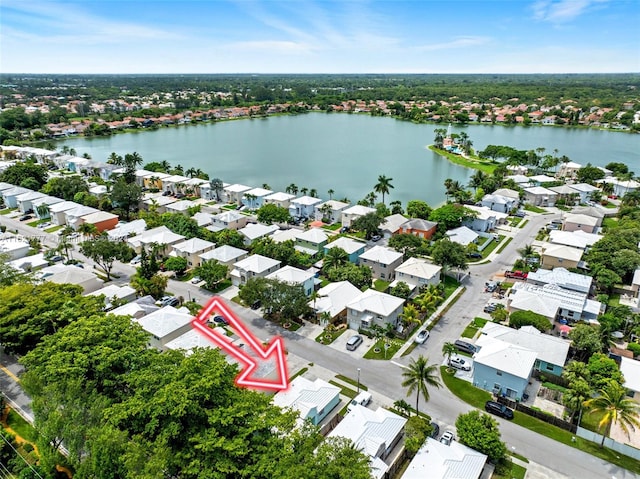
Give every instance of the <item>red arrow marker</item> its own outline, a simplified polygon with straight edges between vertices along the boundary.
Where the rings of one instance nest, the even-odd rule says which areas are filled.
[[[289,388],[287,365],[284,350],[284,344],[282,338],[278,336],[274,337],[266,349],[262,344],[227,305],[220,297],[214,296],[203,308],[192,322],[192,327],[245,366],[235,380],[235,384],[240,387],[272,391],[285,390]],[[245,350],[231,343],[228,337],[208,327],[207,320],[215,312],[222,314],[229,323],[234,331],[257,357],[250,354]],[[276,380],[272,380],[255,376],[259,365],[274,362],[278,377]]]

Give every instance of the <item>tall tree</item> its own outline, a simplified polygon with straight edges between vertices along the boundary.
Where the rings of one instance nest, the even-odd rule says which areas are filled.
[[[391,183],[392,180],[393,182],[393,178],[389,178],[384,175],[379,175],[378,181],[374,187],[374,191],[382,195],[382,203],[385,203],[385,194],[389,194],[390,190],[394,188],[394,187]]]
[[[210,260],[208,261],[204,261],[200,266],[195,269],[195,274],[204,281],[207,288],[212,289],[216,287],[219,283],[227,277],[228,271],[228,266],[221,264],[216,260]]]
[[[429,400],[429,387],[440,388],[441,384],[439,380],[437,372],[438,368],[437,364],[428,365],[428,359],[421,355],[417,359],[413,359],[407,368],[403,371],[402,375],[404,379],[402,386],[408,388],[406,396],[410,396],[415,390],[416,394],[416,412],[419,413],[419,400],[421,392],[426,402]]]
[[[506,457],[507,451],[505,443],[501,439],[500,432],[496,420],[488,415],[477,410],[473,410],[468,413],[459,415],[456,421],[456,429],[458,434],[458,438],[461,443],[484,454],[486,454],[491,462],[496,463],[502,460]]]
[[[113,263],[117,260],[124,262],[128,262],[135,256],[135,252],[124,242],[112,241],[105,235],[92,240],[83,242],[80,246],[80,251],[85,255],[97,263],[105,272],[107,276],[107,281],[111,280],[111,272],[113,267]]]
[[[215,199],[220,202],[220,194],[223,189],[224,185],[221,179],[217,178],[214,178],[210,180],[210,186],[211,190],[215,193]]]
[[[461,244],[451,241],[447,238],[436,241],[434,244],[431,251],[434,263],[442,266],[443,277],[449,269],[454,268],[458,270],[467,270],[468,268],[466,252],[465,248]]]
[[[113,205],[121,209],[124,214],[126,220],[128,221],[132,212],[138,210],[140,201],[142,197],[142,191],[141,187],[134,183],[127,183],[123,178],[119,178],[114,184],[111,196]]]
[[[602,434],[602,440],[600,446],[604,446],[605,437],[609,437],[612,425],[617,423],[629,438],[630,431],[640,426],[640,404],[628,397],[626,389],[616,381],[611,380],[598,391],[599,395],[586,401],[584,406],[593,412],[603,414],[598,426]]]
[[[329,249],[323,260],[323,269],[325,272],[329,269],[347,264],[349,261],[349,256],[344,249],[338,247],[334,247]]]

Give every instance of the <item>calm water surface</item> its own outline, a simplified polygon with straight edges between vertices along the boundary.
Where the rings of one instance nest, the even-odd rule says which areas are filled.
[[[242,120],[162,129],[93,139],[75,138],[64,142],[81,154],[87,152],[95,159],[105,160],[112,151],[122,155],[136,151],[141,154],[145,162],[167,160],[173,164],[199,168],[226,182],[260,186],[266,183],[274,190],[283,190],[292,182],[299,187],[316,188],[320,197],[328,198],[327,190],[334,189],[334,198],[346,197],[354,203],[372,191],[379,174],[392,178],[394,187],[388,200],[401,200],[404,204],[411,199],[422,199],[434,206],[444,201],[444,182],[448,177],[466,184],[473,171],[453,164],[425,148],[433,142],[435,124],[419,125],[387,118],[377,118],[360,115],[313,113],[296,116],[282,116],[265,119]],[[574,161],[603,166],[611,161],[623,161],[638,173],[640,169],[640,136],[583,129],[567,129],[548,127],[531,128],[478,125],[454,127],[453,132],[466,131],[478,151],[490,144],[509,145],[519,149],[533,149],[544,146],[549,154],[556,148],[559,155],[567,155]]]

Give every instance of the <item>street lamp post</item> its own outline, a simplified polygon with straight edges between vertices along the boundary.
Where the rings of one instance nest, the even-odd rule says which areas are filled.
[[[357,393],[359,393],[360,387],[360,373],[361,369],[359,368],[357,368]]]

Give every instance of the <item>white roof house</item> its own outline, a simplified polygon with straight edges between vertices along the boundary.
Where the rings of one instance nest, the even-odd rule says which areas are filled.
[[[253,189],[249,186],[244,185],[240,184],[230,184],[232,185],[225,186],[224,189],[225,192],[238,193],[242,193],[250,190]]]
[[[355,205],[342,210],[341,222],[343,227],[349,227],[354,220],[360,217],[370,213],[377,212],[374,208],[367,207],[362,205]]]
[[[594,244],[604,237],[600,235],[585,232],[581,230],[569,231],[553,230],[549,232],[550,237],[549,242],[553,244],[558,244],[578,248],[582,250],[594,245]]]
[[[273,193],[273,190],[271,190],[259,187],[258,187],[250,189],[244,192],[244,195],[253,195],[257,197],[265,197]]]
[[[17,270],[24,272],[33,271],[45,267],[49,265],[49,261],[44,258],[44,253],[37,253],[39,254],[19,258],[9,261],[7,264]],[[0,241],[0,250],[2,247]],[[28,249],[28,243],[27,246]]]
[[[211,214],[202,212],[196,212],[192,217],[197,223],[199,227],[202,227],[207,226],[211,224],[213,220]]]
[[[107,230],[108,238],[114,241],[127,239],[128,237],[143,233],[146,229],[146,223],[144,219],[140,219],[125,223],[120,222],[116,227],[111,230]]]
[[[13,260],[24,257],[28,254],[30,247],[28,242],[20,238],[16,237],[12,235],[5,234],[0,236],[0,253],[6,254]]]
[[[258,223],[249,223],[243,229],[238,230],[245,238],[244,242],[248,245],[252,243],[255,240],[271,234],[279,229],[279,227],[275,225],[266,225]]]
[[[558,337],[543,333],[532,326],[525,326],[519,329],[515,329],[492,322],[487,322],[480,333],[514,345],[528,349],[537,353],[537,358],[551,364],[563,367],[566,361],[569,349],[570,343]]]
[[[264,199],[265,203],[284,204],[286,203],[288,208],[288,203],[295,198],[295,195],[287,193],[281,192],[275,192],[265,196]]]
[[[217,348],[217,346],[205,335],[194,329],[190,329],[190,330],[165,344],[163,348],[170,350],[183,350],[188,357],[196,348]],[[223,328],[214,328],[223,334],[227,333]]]
[[[589,293],[593,282],[593,277],[571,272],[564,268],[557,267],[551,270],[540,269],[528,273],[527,279],[527,283],[530,283],[542,286],[546,284],[555,284],[565,289],[576,291],[583,293]]]
[[[360,242],[344,236],[339,238],[332,242],[325,245],[325,249],[329,249],[337,247],[343,249],[346,253],[350,255],[358,251],[366,246],[366,243]]]
[[[294,205],[309,206],[313,206],[318,204],[322,202],[322,199],[316,198],[317,197],[305,196],[301,196],[303,197],[296,198],[292,200],[291,199],[291,204]]]
[[[195,202],[188,200],[178,200],[180,201],[171,202],[165,206],[167,212],[178,213],[187,213],[189,208],[192,208],[196,206]]]
[[[179,310],[171,306],[166,306],[154,312],[135,320],[144,330],[150,334],[150,346],[158,348],[162,348],[170,341],[178,337],[192,329],[191,322],[193,318],[183,307]]]
[[[487,456],[456,441],[452,441],[448,446],[432,438],[427,438],[426,442],[413,458],[401,478],[406,479],[442,478],[453,479],[479,479],[487,459]]]
[[[254,254],[234,264],[234,268],[255,275],[260,275],[269,270],[280,265],[280,261],[257,254]]]
[[[300,376],[291,381],[289,389],[285,391],[280,391],[272,397],[274,405],[283,408],[289,408],[297,411],[302,420],[310,419],[316,426],[339,402],[339,395],[341,391],[339,387],[334,386],[319,378],[314,381],[312,381]]]
[[[311,228],[299,234],[298,233],[297,238],[301,241],[318,244],[328,241],[328,235],[323,231],[319,228]]]
[[[155,304],[155,299],[150,296],[146,296],[136,299],[136,300],[118,307],[110,311],[109,313],[117,316],[127,316],[131,318],[140,318],[144,316],[160,309],[160,307]]]
[[[73,227],[74,229],[81,225],[83,222],[82,218],[90,214],[99,212],[101,210],[87,206],[81,205],[73,209],[64,212],[66,219],[66,224]]]
[[[148,206],[146,207],[153,206],[157,207],[160,211],[164,211],[167,205],[174,203],[178,201],[175,197],[171,196],[163,196],[160,194],[154,194],[148,197],[143,200],[143,203]]]
[[[308,305],[315,309],[316,313],[320,314],[324,312],[328,312],[332,318],[343,312],[348,304],[354,301],[363,292],[348,281],[342,281],[340,282],[330,283],[317,291],[317,298],[309,302]]]
[[[87,294],[87,296],[94,296],[105,295],[105,309],[111,309],[112,305],[111,300],[114,299],[130,301],[136,298],[136,290],[128,285],[119,286],[114,284],[110,284],[102,288]]]
[[[529,177],[530,180],[534,182],[541,183],[546,183],[553,182],[557,181],[556,178],[546,175],[542,174],[543,175],[534,175]]]
[[[136,236],[129,238],[127,241],[131,247],[135,249],[155,243],[161,245],[172,245],[185,239],[184,235],[180,235],[173,232],[170,229],[163,225],[146,231]]]
[[[372,474],[377,478],[383,478],[389,467],[382,460],[387,457],[402,435],[407,419],[380,407],[374,411],[357,404],[329,434],[328,437],[343,437],[352,441],[356,447],[372,459]]]
[[[581,259],[584,253],[584,251],[580,249],[560,244],[544,243],[542,247],[542,266],[545,266],[545,257],[555,258],[574,263],[578,263]]]
[[[197,254],[213,248],[215,245],[214,243],[194,237],[183,242],[178,243],[173,245],[173,249],[179,256],[183,256],[188,255]]]
[[[59,284],[72,284],[81,286],[85,294],[95,291],[103,287],[103,281],[98,278],[94,273],[72,265],[58,265],[60,266],[64,266],[64,269],[60,269],[55,273],[45,276],[44,280]],[[44,268],[42,272],[48,268]]]
[[[537,359],[537,353],[533,350],[506,342],[487,335],[482,335],[476,340],[475,345],[480,346],[480,350],[473,355],[474,363],[483,365],[489,368],[508,373],[516,377],[526,379],[529,377]]]
[[[606,214],[604,208],[599,207],[595,206],[579,206],[572,209],[571,212],[573,214],[580,214],[590,216],[597,218],[602,219],[604,218]]]
[[[620,370],[625,378],[624,387],[634,392],[634,399],[640,403],[640,361],[624,357],[621,357]]]
[[[371,288],[362,293],[352,301],[347,304],[347,308],[355,310],[362,313],[367,312],[379,315],[385,317],[393,313],[396,309],[404,304],[404,300],[400,298],[384,293],[377,291]]]
[[[448,231],[446,233],[450,240],[459,244],[466,246],[471,243],[474,243],[480,236],[474,231],[466,226],[461,226]]]
[[[301,231],[294,228],[289,228],[291,229],[279,230],[272,233],[270,237],[275,243],[282,243],[291,240],[295,242],[297,238],[301,233]]]
[[[273,272],[266,276],[267,279],[272,279],[292,285],[296,286],[298,285],[302,286],[304,293],[308,296],[313,291],[315,274],[309,271],[305,271],[295,267],[288,265]]]
[[[392,234],[396,233],[401,227],[401,226],[407,222],[407,218],[400,214],[394,214],[386,217],[384,222],[380,225],[380,229],[385,233]]]
[[[227,264],[238,261],[237,259],[245,256],[249,253],[245,250],[228,245],[223,245],[214,249],[201,254],[200,257],[203,261],[216,260],[220,263]]]
[[[501,188],[496,190],[492,193],[495,195],[498,195],[510,198],[517,200],[519,199],[519,192],[511,189],[505,188]],[[528,179],[526,176],[527,180],[528,182]]]
[[[402,258],[403,254],[402,253],[386,247],[377,245],[372,248],[366,251],[360,255],[360,260],[367,260],[372,262],[376,262],[381,264],[386,265],[390,264]]]
[[[431,284],[439,284],[442,267],[431,263],[422,258],[411,257],[398,266],[395,271],[396,277],[396,282],[402,281],[410,285],[419,287]]]

